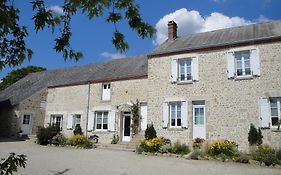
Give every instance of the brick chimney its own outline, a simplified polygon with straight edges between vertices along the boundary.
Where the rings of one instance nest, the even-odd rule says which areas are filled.
[[[173,21],[169,21],[168,24],[168,38],[169,40],[177,38],[177,24]]]

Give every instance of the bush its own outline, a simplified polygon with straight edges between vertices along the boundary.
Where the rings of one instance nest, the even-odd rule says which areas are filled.
[[[114,134],[112,139],[111,144],[117,144],[119,140],[119,136]]]
[[[165,144],[163,145],[159,148],[159,152],[163,154],[164,153],[171,153],[172,152],[172,148],[171,144]]]
[[[249,155],[242,153],[240,154],[239,155],[239,156],[235,158],[235,162],[242,163],[249,163],[250,157]]]
[[[66,146],[67,142],[67,138],[62,134],[60,133],[58,134],[52,138],[52,144],[56,145],[57,146]]]
[[[60,129],[59,127],[51,126],[46,127],[48,128],[40,127],[39,127],[36,134],[37,138],[37,143],[41,145],[47,145],[52,143],[52,138],[58,134],[60,133]]]
[[[281,160],[281,148],[278,148],[280,149],[276,151],[276,157],[280,162]]]
[[[250,129],[248,135],[248,141],[250,145],[261,145],[263,141],[262,140],[263,137],[261,131],[259,127],[258,131],[252,123],[250,126]]]
[[[73,132],[74,135],[80,134],[78,135],[83,135],[82,129],[80,125],[81,124],[77,124],[75,127],[75,128]]]
[[[157,137],[152,139],[146,140],[141,141],[140,146],[143,150],[145,152],[158,152],[161,146],[164,144],[162,139]]]
[[[153,124],[149,124],[151,125],[148,125],[146,130],[145,131],[145,139],[148,140],[153,139],[157,137],[157,134],[154,128]]]
[[[94,143],[98,143],[99,137],[98,135],[94,134],[93,136],[92,134],[89,138],[90,141],[91,139]]]
[[[273,165],[274,167],[278,162],[278,160],[276,156],[275,151],[274,149],[266,145],[261,145],[257,147],[257,150],[256,150],[252,153],[253,159],[259,161],[260,163],[264,163],[267,166]]]
[[[181,144],[178,140],[175,144],[174,142],[172,149],[172,153],[177,154],[182,154],[180,155],[188,154],[190,151],[189,147],[185,144]]]
[[[197,149],[201,149],[202,145],[205,140],[202,138],[197,137],[197,139],[196,137],[193,141],[193,145],[192,146],[194,150]]]
[[[81,135],[77,134],[77,135],[72,136],[69,141],[69,145],[73,146],[80,147],[88,149],[88,148],[92,148],[93,146],[92,142],[91,142],[83,135]]]
[[[223,154],[231,158],[232,158],[238,155],[237,149],[235,144],[227,140],[215,140],[208,144],[207,143],[206,152],[207,154],[211,156],[217,156],[221,154]]]
[[[171,140],[169,139],[167,139],[163,137],[161,137],[161,138],[166,146],[167,143],[167,145],[171,145]]]
[[[196,149],[191,153],[190,158],[190,159],[194,160],[198,160],[200,156],[201,157],[205,157],[203,155],[203,152],[198,149]]]

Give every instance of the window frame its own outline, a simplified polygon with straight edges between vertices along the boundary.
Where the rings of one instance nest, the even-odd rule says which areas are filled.
[[[168,103],[169,107],[169,128],[182,128],[182,101],[172,101]],[[172,126],[172,104],[175,104],[175,126]],[[180,121],[181,119],[180,124],[178,127],[178,105],[180,108]]]
[[[101,101],[110,101],[111,99],[112,84],[110,83],[103,83],[102,86]],[[109,90],[109,99],[103,99],[104,97],[104,92],[105,90]],[[106,85],[106,89],[105,87]]]
[[[80,114],[73,114],[73,119],[72,128],[75,129],[76,125],[79,124],[81,128],[81,123],[82,115]],[[77,123],[77,119],[78,115],[80,119],[79,118],[79,123]]]
[[[50,116],[51,120],[50,124],[52,125],[50,126],[58,126],[56,125],[57,121],[57,118],[60,117],[61,118],[60,122],[60,126],[59,127],[61,131],[63,127],[63,115],[61,114],[51,114]],[[54,119],[55,117],[55,121]]]
[[[277,125],[273,125],[272,120],[272,118],[277,118],[278,120],[278,122],[281,118],[281,97],[276,97],[274,98],[270,98],[270,127],[272,128],[276,128],[279,126]],[[272,99],[276,99],[277,116],[272,116],[272,111],[271,113],[272,107]]]
[[[181,58],[177,60],[177,67],[178,67],[177,75],[178,79],[177,77],[177,82],[182,83],[189,82],[193,82],[192,65],[192,57],[187,57],[189,58]],[[184,62],[184,80],[181,80],[181,74],[182,76],[181,67],[181,63]],[[190,62],[190,79],[187,79],[188,75],[188,69],[189,71],[188,67],[189,67],[187,63],[188,62]]]
[[[98,131],[108,131],[108,129],[109,123],[108,125],[109,119],[109,111],[95,111],[95,130]],[[97,114],[99,113],[103,114],[101,116],[101,129],[98,129],[97,124],[98,126],[97,119]],[[106,125],[107,123],[107,127],[105,130],[104,127],[104,123],[105,125],[104,120],[104,113],[107,113],[107,121]]]
[[[24,114],[22,120],[22,124],[26,125],[30,125],[31,121],[31,114]],[[26,123],[25,116],[29,116],[28,123]]]
[[[253,77],[253,68],[251,64],[251,63],[253,60],[251,58],[251,49],[246,49],[244,50],[238,50],[233,52],[234,59],[235,65],[235,76],[237,79],[242,78]],[[248,52],[249,56],[248,59],[249,57],[249,67],[246,67],[245,61],[245,57],[241,56],[240,58],[241,58],[242,75],[238,75],[238,71],[237,56],[236,54],[242,53],[240,54],[245,54],[245,52]],[[246,69],[249,68],[250,68],[250,74],[246,74]]]
[[[205,127],[206,123],[205,118],[206,113],[205,104],[193,104],[193,123],[194,125],[198,125],[201,126],[199,125],[203,126],[204,125]],[[196,116],[195,112],[196,108],[203,108],[203,113],[204,111],[203,115],[204,113],[203,117],[203,121],[204,123],[203,124],[199,123],[201,124],[196,124],[196,118],[195,120]]]

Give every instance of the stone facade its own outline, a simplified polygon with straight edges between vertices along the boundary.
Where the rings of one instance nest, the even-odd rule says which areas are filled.
[[[58,114],[63,115],[63,122],[62,133],[69,137],[73,134],[73,129],[67,129],[67,116],[70,114],[81,114],[81,127],[83,132],[85,133],[87,124],[88,94],[90,91],[89,102],[89,111],[92,112],[98,110],[108,111],[113,110],[116,112],[115,125],[115,132],[110,131],[92,131],[87,133],[88,136],[95,134],[99,136],[99,143],[110,143],[114,133],[121,136],[122,121],[121,120],[121,113],[125,111],[129,112],[131,110],[127,103],[135,103],[137,99],[141,102],[147,102],[147,78],[143,79],[138,79],[118,81],[106,82],[111,84],[111,97],[110,101],[101,101],[102,93],[102,87],[103,83],[96,83],[72,86],[58,87],[48,89],[47,104],[45,120],[45,125],[49,125],[47,124],[50,123],[50,116],[53,114]]]
[[[281,43],[278,42],[270,44],[265,44],[257,45],[260,55],[261,76],[250,79],[236,80],[228,79],[227,73],[226,53],[229,49],[202,51],[195,53],[167,56],[152,58],[148,59],[148,121],[154,123],[155,128],[159,136],[163,136],[174,141],[179,140],[190,145],[192,144],[192,129],[193,125],[192,116],[192,101],[205,100],[206,118],[206,139],[222,138],[237,142],[240,150],[248,150],[248,142],[247,138],[250,124],[253,123],[257,128],[259,125],[259,108],[258,101],[260,97],[281,97],[281,61],[280,57],[281,53]],[[188,129],[162,129],[162,105],[166,98],[178,98],[188,100]],[[199,81],[187,84],[172,84],[170,80],[171,74],[171,63],[172,59],[184,57],[194,56],[195,54],[198,58],[199,64]],[[281,132],[275,132],[271,129],[263,129],[264,143],[276,147],[281,147]]]

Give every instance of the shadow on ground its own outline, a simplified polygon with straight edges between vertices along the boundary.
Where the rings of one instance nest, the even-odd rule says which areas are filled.
[[[67,169],[60,171],[55,171],[51,170],[50,172],[54,174],[52,175],[62,175],[71,170],[69,169],[71,168],[67,168]]]
[[[22,136],[24,137],[14,138],[10,138],[0,137],[0,142],[18,142],[25,141],[31,139],[27,136]]]

